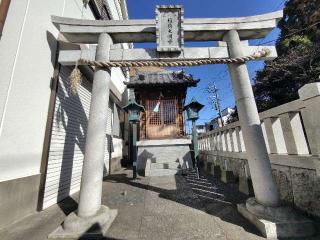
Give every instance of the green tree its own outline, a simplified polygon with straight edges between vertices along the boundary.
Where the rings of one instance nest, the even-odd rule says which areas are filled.
[[[255,96],[259,111],[263,111],[276,106],[289,102],[298,98],[298,89],[307,83],[319,81],[320,69],[320,0],[288,0],[285,4],[283,19],[277,24],[281,32],[276,44],[279,57],[273,61],[267,62],[262,70],[257,72],[254,87]]]

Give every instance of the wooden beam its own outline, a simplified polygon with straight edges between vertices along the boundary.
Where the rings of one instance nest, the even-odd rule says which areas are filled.
[[[148,42],[156,42],[156,33],[155,20],[115,20],[101,21],[68,18],[52,16],[52,22],[68,41],[76,43],[97,43],[98,35],[103,32],[109,33],[112,36],[114,43]],[[216,41],[222,40],[225,33],[233,28],[238,31],[239,35],[242,40],[262,38],[266,36],[272,29],[276,27],[278,21],[282,18],[283,14],[281,11],[271,13],[247,17],[229,18],[221,18],[185,19],[183,27],[185,41]]]
[[[174,53],[166,54],[157,52],[156,49],[112,49],[110,52],[110,61],[134,61],[141,60],[139,61],[156,60],[163,60],[167,59],[176,60],[193,59],[208,58],[212,59],[219,58],[229,58],[227,47],[203,47],[201,48],[186,48],[180,53]],[[95,47],[84,50],[60,50],[58,62],[63,65],[75,65],[76,61],[81,58],[91,60],[95,60]],[[277,57],[276,47],[272,46],[243,46],[244,50],[246,56],[251,55],[264,48],[268,49],[271,53],[269,55],[263,58],[256,60],[271,60]]]

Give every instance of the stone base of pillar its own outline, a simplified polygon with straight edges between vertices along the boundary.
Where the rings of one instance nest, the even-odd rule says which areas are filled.
[[[235,182],[235,178],[233,172],[231,171],[222,170],[221,173],[221,181],[225,183],[233,183]]]
[[[311,236],[315,234],[315,227],[313,222],[309,219],[299,214],[293,209],[289,207],[282,206],[278,207],[266,207],[260,204],[253,198],[249,198],[245,204],[238,204],[237,208],[239,212],[259,229],[263,236],[269,239],[287,238],[300,237],[306,237]]]
[[[84,217],[84,218],[77,216],[75,212],[73,212],[67,216],[63,224],[60,226],[48,236],[48,239],[83,239],[81,238],[88,239],[86,238],[93,239],[104,237],[107,231],[116,217],[118,211],[113,209],[109,209],[109,208],[105,206],[101,206],[101,208],[96,215],[89,217]]]

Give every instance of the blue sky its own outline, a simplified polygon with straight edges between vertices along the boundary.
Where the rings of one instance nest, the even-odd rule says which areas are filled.
[[[127,0],[129,15],[129,19],[153,19],[155,16],[155,5],[179,4],[184,6],[184,12],[185,18],[205,18],[228,17],[235,17],[255,15],[283,9],[284,0],[196,0],[182,0],[178,1],[172,0]],[[217,112],[212,108],[208,100],[205,91],[206,86],[211,82],[215,81],[216,85],[219,89],[219,94],[221,101],[222,108],[231,107],[235,106],[235,101],[233,95],[230,77],[226,65],[211,65],[205,66],[184,68],[186,72],[190,73],[196,78],[201,80],[196,88],[189,88],[186,103],[194,96],[205,106],[200,113],[198,124],[204,123],[217,116]],[[263,67],[264,63],[261,61],[252,61],[247,64],[251,79],[255,78],[255,72]],[[250,41],[250,45],[258,45],[264,42],[276,39],[279,33],[279,29],[274,29],[266,38]],[[207,46],[214,46],[215,42],[187,42],[184,47]],[[152,43],[140,43],[135,45],[135,48],[152,48],[156,45]],[[274,45],[274,42],[267,44]]]

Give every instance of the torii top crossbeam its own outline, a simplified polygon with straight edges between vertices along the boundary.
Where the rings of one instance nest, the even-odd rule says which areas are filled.
[[[147,42],[157,42],[157,49],[110,49],[109,62],[120,61],[135,61],[166,60],[170,59],[172,61],[204,58],[208,59],[227,58],[229,57],[227,46],[219,43],[217,47],[183,48],[183,41],[221,41],[226,33],[231,30],[236,30],[241,40],[255,39],[265,37],[276,25],[283,15],[282,11],[247,17],[229,18],[206,18],[184,19],[182,6],[169,6],[169,9],[175,8],[179,10],[180,15],[179,18],[173,20],[173,31],[179,32],[172,40],[177,43],[178,48],[173,48],[166,42],[170,46],[161,47],[159,34],[164,33],[166,39],[169,33],[167,23],[165,18],[165,25],[159,25],[159,13],[154,20],[90,20],[76,19],[52,16],[52,21],[67,41],[80,44],[96,44],[100,34],[105,33],[109,34],[113,40],[113,44],[118,43]],[[59,55],[59,62],[63,65],[75,65],[76,62],[80,65],[79,59],[95,60],[96,49],[92,47],[87,50],[61,51]],[[244,41],[243,45],[244,55],[251,55],[262,49],[258,46],[249,46]],[[263,46],[270,54],[259,59],[270,60],[278,56],[274,46]],[[166,54],[166,51],[174,51],[178,50],[178,54]],[[157,10],[162,7],[161,6],[157,6]],[[168,6],[162,6],[166,10]]]
[[[97,43],[98,37],[100,33],[110,33],[114,43],[150,42],[156,42],[156,21],[151,19],[145,20],[88,20],[68,18],[52,16],[52,21],[54,24],[67,40],[74,43]],[[280,20],[283,15],[283,11],[277,11],[275,12],[254,16],[231,18],[204,18],[184,19],[183,29],[185,41],[217,41],[222,40],[225,33],[232,29],[237,30],[241,40],[255,39],[265,37],[272,29],[276,27],[278,20]]]

